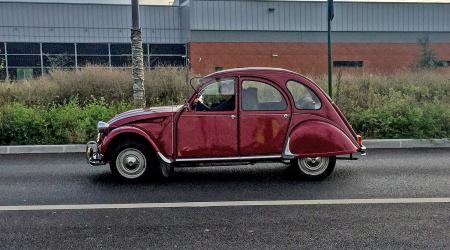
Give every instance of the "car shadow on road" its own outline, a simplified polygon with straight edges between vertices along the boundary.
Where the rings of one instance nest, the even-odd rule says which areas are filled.
[[[266,165],[232,166],[198,167],[176,168],[172,176],[168,179],[154,178],[151,177],[136,181],[127,181],[121,180],[113,176],[109,171],[98,174],[92,177],[92,182],[104,185],[139,185],[143,186],[162,185],[202,185],[216,184],[233,185],[237,184],[241,185],[256,184],[292,184],[329,182],[338,180],[345,182],[351,175],[346,168],[334,173],[323,181],[317,182],[305,180],[297,177],[287,165],[279,164],[264,164]]]

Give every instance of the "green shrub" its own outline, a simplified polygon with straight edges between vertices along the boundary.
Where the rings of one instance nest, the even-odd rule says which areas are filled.
[[[368,138],[450,138],[450,110],[448,106],[440,104],[428,104],[422,107],[413,107],[394,104],[390,104],[380,107],[364,109],[358,109],[346,116],[354,129]]]
[[[107,121],[116,114],[128,110],[131,106],[123,102],[113,105],[106,104],[104,101],[93,101],[85,106],[79,106],[77,99],[72,99],[65,105],[33,106],[29,107],[20,103],[16,103],[8,104],[0,108],[0,145],[6,145],[29,144],[55,144],[84,143],[88,140],[94,139],[97,133],[96,129],[96,125],[99,120]]]
[[[43,111],[17,103],[14,103],[0,108],[0,136],[1,134],[0,142],[2,145],[17,144],[46,144],[49,135],[46,132],[47,128],[47,124],[43,117]]]

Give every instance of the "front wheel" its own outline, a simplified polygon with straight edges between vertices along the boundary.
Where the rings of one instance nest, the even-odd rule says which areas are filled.
[[[292,168],[296,173],[299,177],[310,180],[321,180],[325,178],[331,174],[335,167],[336,163],[336,159],[335,155],[330,157],[315,157],[297,158],[292,160],[291,163]]]
[[[150,170],[151,166],[158,162],[154,158],[149,152],[149,149],[144,145],[138,142],[131,141],[123,143],[117,146],[112,153],[111,157],[110,166],[112,173],[117,177],[124,180],[136,180],[141,179],[149,175]]]

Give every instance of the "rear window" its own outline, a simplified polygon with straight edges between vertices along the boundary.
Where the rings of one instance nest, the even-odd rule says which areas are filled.
[[[294,100],[296,108],[300,109],[313,110],[317,110],[321,108],[322,104],[320,100],[314,92],[314,91],[305,85],[296,81],[290,80],[292,81],[288,81],[286,85],[292,96]]]

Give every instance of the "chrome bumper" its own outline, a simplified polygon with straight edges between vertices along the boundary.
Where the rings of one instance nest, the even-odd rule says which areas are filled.
[[[362,145],[359,151],[359,152],[361,156],[365,156],[366,154],[366,147],[363,145]]]
[[[363,145],[361,145],[360,150],[359,148],[357,152],[347,155],[340,155],[336,156],[336,159],[343,160],[358,160],[360,156],[366,156],[366,147]]]
[[[87,161],[91,166],[95,166],[107,164],[103,161],[103,155],[98,152],[98,146],[96,142],[95,141],[91,141],[87,143],[86,148],[86,155]]]

